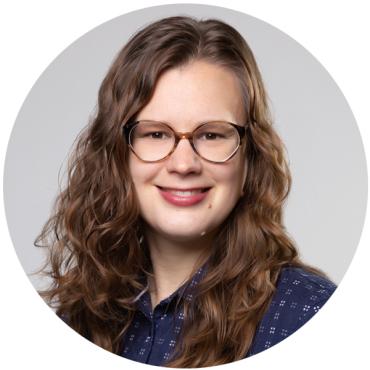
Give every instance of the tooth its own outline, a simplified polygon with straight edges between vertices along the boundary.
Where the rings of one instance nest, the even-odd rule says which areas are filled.
[[[183,196],[188,196],[200,193],[202,191],[198,190],[193,190],[195,191],[169,191],[173,194]]]

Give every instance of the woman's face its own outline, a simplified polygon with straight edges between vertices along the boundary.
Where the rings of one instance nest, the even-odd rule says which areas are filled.
[[[205,161],[194,152],[188,140],[182,139],[173,153],[163,161],[155,163],[147,163],[140,160],[131,151],[129,163],[130,170],[137,194],[142,218],[146,221],[152,233],[177,241],[188,241],[197,239],[206,233],[213,231],[226,219],[240,197],[247,170],[244,155],[244,146],[240,148],[234,157],[223,163],[213,163]],[[201,123],[208,121],[226,121],[244,125],[245,119],[240,86],[234,74],[222,67],[203,61],[196,61],[184,66],[166,71],[159,79],[152,98],[137,116],[137,120],[151,120],[165,122],[178,132],[191,132]],[[175,189],[182,190],[196,188],[211,188],[200,199],[193,195],[174,193]]]

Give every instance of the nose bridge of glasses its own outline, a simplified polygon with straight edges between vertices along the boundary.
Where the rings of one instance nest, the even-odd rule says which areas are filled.
[[[185,139],[185,141],[188,141],[188,145],[190,145],[192,151],[196,153],[193,142],[193,132],[175,132],[174,130],[175,136],[175,141],[173,150],[174,152],[177,148],[180,141]]]
[[[179,141],[183,139],[188,139],[191,143],[193,136],[193,132],[175,132],[175,135],[177,139],[177,141]]]

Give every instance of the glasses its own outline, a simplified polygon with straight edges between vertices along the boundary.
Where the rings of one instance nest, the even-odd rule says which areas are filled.
[[[213,121],[204,123],[200,125],[191,132],[176,132],[167,124],[162,122],[147,120],[141,120],[126,124],[123,129],[130,148],[139,159],[145,162],[157,162],[165,159],[173,153],[181,139],[188,139],[192,148],[200,157],[209,162],[218,163],[226,162],[234,156],[239,148],[246,133],[246,127],[223,121]]]

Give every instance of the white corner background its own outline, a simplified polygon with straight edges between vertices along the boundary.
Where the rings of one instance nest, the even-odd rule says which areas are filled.
[[[8,139],[20,107],[37,78],[57,55],[79,37],[98,25],[124,13],[150,6],[165,4],[167,2],[137,0],[133,2],[110,0],[71,1],[14,0],[0,3],[0,39],[1,43],[0,94],[1,121],[0,126],[0,161],[2,174]],[[315,56],[333,77],[344,94],[355,116],[364,142],[367,158],[370,158],[369,65],[370,24],[368,20],[367,1],[266,0],[242,1],[203,1],[199,3],[221,6],[244,12],[268,22],[294,38]],[[105,369],[139,368],[148,369],[147,365],[138,364],[108,353],[80,337],[59,320],[38,296],[20,265],[8,233],[3,204],[0,213],[1,240],[0,255],[0,281],[1,287],[0,320],[0,368],[5,369],[50,369],[55,370],[72,368]],[[264,370],[269,366],[280,369],[348,368],[361,369],[369,368],[370,362],[368,357],[370,322],[368,317],[369,305],[369,221],[367,217],[359,246],[354,258],[338,289],[318,315],[300,330],[276,346],[249,359],[222,366],[226,368]]]

